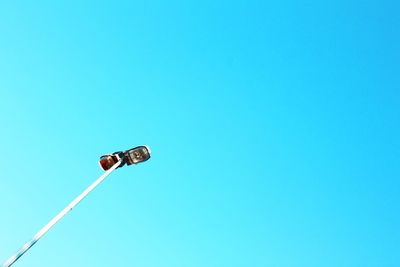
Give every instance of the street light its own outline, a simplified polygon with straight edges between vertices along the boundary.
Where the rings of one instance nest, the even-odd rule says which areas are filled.
[[[78,204],[94,189],[112,172],[116,169],[125,165],[125,164],[129,165],[141,163],[148,160],[150,157],[151,152],[148,146],[139,146],[134,148],[127,150],[123,152],[117,152],[107,155],[101,156],[99,163],[105,172],[94,182],[78,196],[40,230],[36,234],[33,238],[22,246],[19,251],[12,256],[4,263],[3,263],[2,267],[8,267],[12,265],[26,252],[37,242],[56,224],[70,211]]]

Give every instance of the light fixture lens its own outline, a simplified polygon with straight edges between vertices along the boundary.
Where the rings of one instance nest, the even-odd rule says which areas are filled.
[[[103,170],[107,171],[108,170],[115,164],[117,163],[116,157],[111,155],[105,155],[101,157],[99,163]]]

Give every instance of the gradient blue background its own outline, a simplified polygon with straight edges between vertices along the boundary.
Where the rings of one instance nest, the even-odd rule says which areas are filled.
[[[385,267],[400,266],[400,33],[399,4],[395,1],[208,1],[108,1],[1,1],[0,6],[0,162],[0,259],[4,261],[71,200],[102,173],[96,162],[101,154],[144,144],[151,145],[153,156],[149,162],[135,167],[119,169],[23,257],[15,266],[44,267],[82,266],[207,267],[261,266],[286,267],[340,266]]]

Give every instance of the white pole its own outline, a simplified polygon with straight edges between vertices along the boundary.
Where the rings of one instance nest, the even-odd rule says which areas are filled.
[[[12,265],[27,251],[38,241],[56,224],[70,211],[79,203],[95,188],[113,171],[121,164],[122,160],[121,159],[102,175],[68,205],[58,214],[51,220],[40,230],[36,234],[33,238],[22,246],[19,251],[12,256],[4,263],[3,263],[2,267],[8,267]]]

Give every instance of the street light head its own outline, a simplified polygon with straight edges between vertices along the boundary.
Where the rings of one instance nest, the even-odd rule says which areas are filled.
[[[149,148],[146,146],[140,146],[133,148],[124,152],[125,157],[124,158],[127,165],[137,164],[148,160],[150,157],[151,152]]]
[[[110,169],[113,166],[119,162],[117,161],[123,160],[117,168],[124,166],[125,164],[129,165],[136,164],[149,160],[151,152],[149,147],[147,146],[139,146],[134,148],[124,151],[126,152],[117,152],[110,154],[101,156],[100,159],[99,163],[102,169],[106,171]]]

